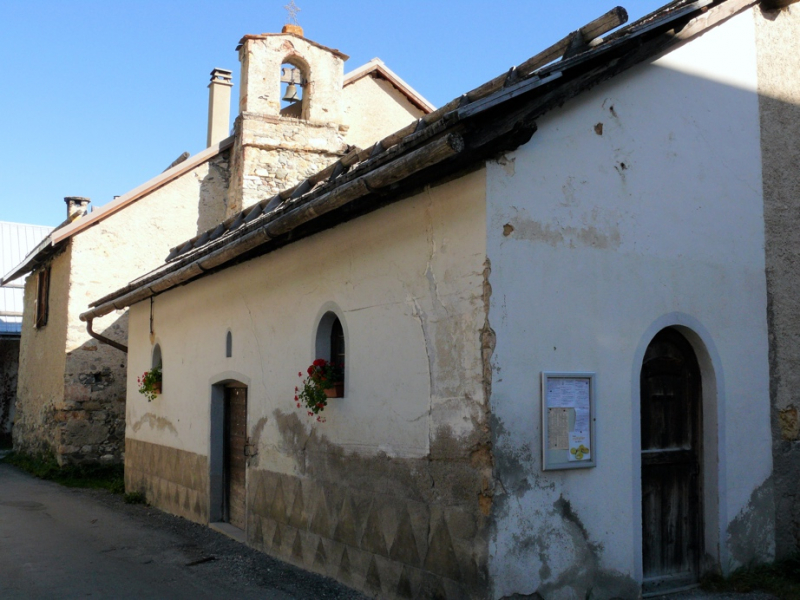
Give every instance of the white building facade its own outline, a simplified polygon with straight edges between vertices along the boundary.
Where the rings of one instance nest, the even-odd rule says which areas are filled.
[[[215,240],[191,239],[161,267],[95,303],[81,318],[98,318],[115,307],[130,306],[126,484],[165,510],[225,529],[256,548],[379,597],[503,598],[537,593],[544,598],[633,598],[695,584],[704,575],[775,557],[775,496],[788,493],[774,485],[769,298],[765,214],[763,78],[765,50],[777,40],[770,33],[798,27],[797,7],[763,12],[758,3],[729,0],[703,5],[670,6],[592,45],[589,34],[581,51],[555,63],[530,59],[514,72],[475,89],[364,152],[346,155],[328,169],[222,223]],[[308,363],[331,356],[331,322],[342,324],[346,360],[343,398],[331,399],[319,423],[292,399]],[[586,415],[552,412],[543,378],[547,375],[592,382],[586,469],[572,460],[545,470],[551,451],[569,452],[566,437]],[[227,432],[233,397],[244,397],[242,520],[229,511],[234,493],[227,464],[234,443]],[[163,392],[150,403],[139,393],[134,375],[163,364]]]

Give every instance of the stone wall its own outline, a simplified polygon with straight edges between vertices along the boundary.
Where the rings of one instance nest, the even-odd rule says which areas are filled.
[[[25,283],[23,318],[20,346],[16,412],[13,432],[13,442],[15,450],[27,453],[59,453],[56,415],[57,407],[62,407],[64,396],[64,377],[66,357],[65,346],[68,324],[67,312],[71,267],[71,245],[67,247],[49,262],[51,268],[48,323],[43,327],[34,327],[37,280],[37,270],[28,276]]]
[[[67,351],[64,378],[64,398],[54,417],[59,424],[56,432],[58,458],[60,462],[83,463],[112,463],[121,461],[125,435],[125,394],[126,358],[125,354],[88,336],[84,323],[77,321],[71,327],[73,335],[88,338],[80,347]],[[98,328],[105,336],[124,344],[127,338],[127,311],[115,312],[113,323],[103,325],[102,329]]]
[[[17,421],[14,436],[15,447],[22,451],[54,453],[59,463],[114,463],[122,461],[124,449],[127,354],[91,338],[79,316],[91,302],[160,265],[171,248],[218,222],[226,213],[230,153],[225,151],[69,239],[65,251],[52,260],[49,322],[44,328],[36,329],[32,326],[36,291],[36,273],[27,280],[20,358],[20,386]],[[93,323],[93,330],[126,345],[128,325],[127,311],[117,311]]]
[[[315,124],[295,118],[244,113],[235,122],[236,139],[232,160],[232,181],[228,214],[232,214],[293,186],[304,179],[321,170],[339,158],[347,148],[338,127],[325,124]]]
[[[769,11],[755,10],[761,126],[761,138],[766,244],[766,266],[768,297],[768,318],[770,337],[770,364],[773,437],[773,473],[776,503],[776,551],[779,556],[784,556],[800,548],[800,173],[796,167],[800,158],[800,83],[796,75],[800,72],[800,5],[796,4],[781,10]]]
[[[207,168],[195,172],[194,177],[200,181],[199,194],[199,201],[197,219],[197,232],[205,231],[214,227],[225,219],[228,213],[228,194],[230,179],[230,150],[226,150],[216,157],[208,161]]]
[[[10,445],[11,441],[11,429],[13,424],[16,399],[20,340],[16,338],[1,338],[0,343],[0,448]]]
[[[125,487],[128,492],[139,492],[144,494],[150,504],[160,509],[198,523],[207,523],[209,490],[208,485],[208,462],[205,456],[165,446],[128,439],[126,443],[125,459]]]
[[[301,108],[303,119],[313,123],[340,123],[342,118],[341,93],[343,82],[343,63],[347,57],[338,52],[301,37],[289,34],[266,34],[262,36],[249,36],[243,40],[239,49],[241,72],[239,91],[239,114],[252,113],[277,117],[281,110],[281,66],[289,62],[301,71],[306,82],[304,87]]]
[[[63,403],[57,406],[61,412],[56,417],[60,424],[57,435],[59,460],[66,462],[120,462],[123,457],[125,430],[126,354],[90,337],[79,316],[93,300],[124,285],[162,263],[170,248],[218,222],[226,210],[229,152],[224,152],[72,238],[72,262]],[[94,330],[121,343],[126,344],[128,326],[127,311],[117,311],[93,323]]]

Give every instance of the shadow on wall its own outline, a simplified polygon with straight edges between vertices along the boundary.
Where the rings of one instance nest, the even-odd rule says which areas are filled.
[[[770,359],[773,441],[773,475],[776,492],[776,547],[778,557],[786,556],[800,547],[800,417],[800,404],[797,400],[796,391],[800,381],[800,342],[797,334],[800,330],[800,262],[794,253],[785,249],[800,247],[800,223],[797,217],[797,204],[800,197],[800,178],[797,171],[797,162],[800,155],[800,106],[762,95],[760,101],[762,120],[762,150],[764,157],[765,230],[766,234],[766,273],[768,285],[768,320],[771,340]]]
[[[228,191],[230,176],[230,153],[229,149],[210,161],[208,167],[208,172],[200,183],[198,207],[197,234],[207,231],[223,221],[227,218],[228,198]]]
[[[776,553],[780,557],[800,545],[800,428],[796,392],[800,382],[800,262],[788,248],[800,247],[800,175],[796,168],[800,152],[800,81],[781,99],[775,97],[780,86],[759,93],[672,69],[645,65],[628,72],[541,118],[534,142],[518,150],[511,166],[504,165],[509,189],[514,177],[542,184],[536,194],[515,197],[491,223],[489,247],[495,289],[518,289],[519,263],[548,265],[528,272],[532,281],[549,280],[549,286],[493,301],[489,318],[499,340],[493,362],[502,375],[492,381],[494,473],[502,493],[495,495],[495,555],[514,557],[491,565],[493,581],[504,581],[503,594],[572,587],[577,598],[587,596],[602,577],[614,575],[601,569],[611,537],[601,537],[610,527],[601,512],[635,511],[628,494],[610,495],[604,481],[640,478],[640,473],[615,469],[613,461],[600,461],[595,473],[550,473],[541,471],[540,411],[512,400],[530,385],[530,365],[508,359],[523,350],[532,363],[551,364],[556,349],[582,370],[599,371],[606,385],[619,387],[605,399],[608,412],[632,420],[630,404],[641,402],[625,391],[630,375],[627,350],[600,362],[591,353],[627,348],[638,341],[623,336],[637,320],[648,323],[653,312],[679,306],[696,296],[697,290],[687,286],[694,273],[704,273],[704,259],[737,274],[760,268],[761,234],[765,235],[767,314],[743,315],[752,332],[753,320],[765,319],[769,333],[770,390],[759,397],[763,425],[768,406],[772,417],[772,434],[747,441],[760,452],[772,446],[774,479],[765,482],[744,478],[753,491],[749,502],[723,527],[736,561],[768,559],[773,515],[769,490],[774,484]],[[625,252],[668,264],[682,275],[676,278],[653,271],[646,280],[628,276],[619,255]],[[556,273],[584,273],[589,260],[605,265],[613,287],[596,280],[579,281]],[[570,150],[582,146],[561,169],[541,157],[568,144]],[[725,361],[742,352],[727,334],[716,342]],[[697,303],[697,319],[716,323],[719,306]],[[733,376],[727,392],[739,407],[755,400],[736,389],[739,377]],[[568,324],[576,318],[593,324],[580,339],[572,338]],[[706,257],[692,257],[681,245],[692,246],[704,239]],[[728,418],[735,431],[746,430],[748,425],[732,408]],[[762,307],[761,287],[740,300]],[[605,456],[632,452],[621,440]],[[739,231],[744,238],[738,248],[728,243],[731,231]],[[526,163],[547,173],[547,177],[522,171]],[[557,509],[566,500],[578,522]],[[756,171],[763,171],[763,207],[754,203],[762,198]],[[714,192],[728,191],[724,205],[714,202]],[[658,197],[676,199],[668,211]],[[541,323],[556,313],[552,328]],[[697,217],[687,216],[686,207],[695,208]],[[600,289],[603,307],[594,301]],[[664,284],[655,293],[653,280]],[[676,191],[675,181],[688,182]],[[608,504],[596,502],[605,495]]]
[[[761,113],[766,245],[766,272],[768,287],[768,318],[770,337],[770,365],[773,441],[773,477],[775,489],[776,531],[776,553],[779,558],[789,556],[800,547],[800,405],[796,391],[800,385],[800,296],[800,264],[796,252],[787,250],[800,247],[800,221],[797,210],[800,193],[800,177],[797,166],[800,155],[800,105],[785,100],[800,100],[800,82],[792,76],[800,61],[789,51],[777,46],[768,48],[763,60],[767,64],[785,64],[784,69],[776,68],[766,79],[765,86],[783,92],[780,99],[763,93],[759,99]],[[786,15],[773,11],[762,11],[763,16],[773,28]],[[792,13],[800,12],[800,3],[791,7]],[[785,34],[790,37],[796,35],[794,30]]]
[[[14,412],[16,400],[20,342],[19,338],[0,338],[0,448],[11,447],[12,441],[11,433],[14,417]]]
[[[65,381],[65,400],[61,415],[57,415],[56,453],[60,463],[121,463],[125,444],[125,416],[127,365],[127,354],[87,335],[85,343],[67,354]],[[107,319],[94,323],[94,330],[106,337],[127,345],[128,317],[127,311],[113,319]]]

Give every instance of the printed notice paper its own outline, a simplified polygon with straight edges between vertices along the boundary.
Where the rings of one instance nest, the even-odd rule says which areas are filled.
[[[550,408],[548,411],[548,432],[549,448],[555,450],[567,450],[569,446],[569,409],[565,408]]]
[[[575,408],[575,420],[573,430],[576,431],[590,431],[590,409]]]
[[[551,378],[547,380],[547,404],[548,408],[562,407],[589,410],[590,406],[590,395],[589,380],[585,378]]]

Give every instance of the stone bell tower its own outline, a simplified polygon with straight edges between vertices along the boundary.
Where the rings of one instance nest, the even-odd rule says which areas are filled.
[[[246,35],[237,47],[241,66],[239,114],[236,120],[229,199],[228,216],[291,186],[322,169],[340,157],[347,147],[342,135],[346,129],[342,124],[343,108],[342,104],[343,64],[348,57],[337,50],[331,49],[304,38],[302,28],[296,25],[286,25],[280,34]],[[282,108],[283,97],[295,99],[287,106]],[[287,91],[281,91],[284,83]]]

